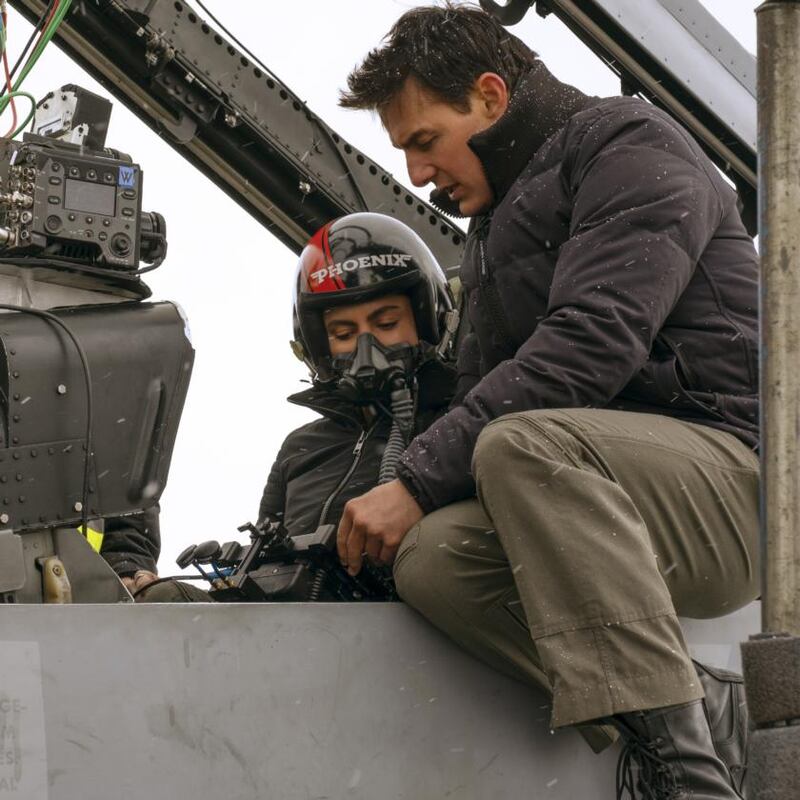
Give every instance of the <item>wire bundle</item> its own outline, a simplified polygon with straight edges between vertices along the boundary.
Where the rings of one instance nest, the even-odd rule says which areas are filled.
[[[12,123],[3,138],[13,138],[25,128],[33,117],[36,107],[36,100],[31,94],[20,90],[22,83],[33,68],[47,45],[51,40],[70,8],[73,0],[50,0],[47,6],[13,68],[9,71],[7,48],[7,8],[5,0],[0,5],[0,51],[2,55],[3,69],[5,80],[0,96],[0,116],[10,105],[12,113]],[[31,109],[22,123],[18,125],[18,115],[14,99],[20,96],[26,97],[31,103]],[[21,65],[19,76],[14,80],[15,76]]]

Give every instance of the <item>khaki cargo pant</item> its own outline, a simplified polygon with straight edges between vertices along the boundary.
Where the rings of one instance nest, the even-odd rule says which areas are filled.
[[[702,697],[702,689],[687,653],[677,615],[699,618],[721,617],[758,597],[758,458],[731,434],[661,416],[597,409],[518,412],[495,420],[480,435],[472,461],[478,497],[442,508],[428,515],[405,536],[394,566],[399,595],[467,650],[499,670],[552,693],[552,727],[579,724],[627,711],[673,705]],[[598,750],[603,743],[586,737]]]

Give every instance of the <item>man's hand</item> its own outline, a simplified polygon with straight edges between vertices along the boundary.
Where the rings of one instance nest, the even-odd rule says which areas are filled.
[[[375,487],[365,494],[351,500],[345,505],[337,536],[337,547],[339,558],[350,575],[356,575],[361,570],[363,555],[387,565],[392,563],[402,540],[409,529],[424,516],[423,511],[399,480],[394,481]]]
[[[148,570],[139,570],[132,576],[128,576],[121,578],[122,583],[131,595],[149,585],[153,582],[158,579],[158,575]]]

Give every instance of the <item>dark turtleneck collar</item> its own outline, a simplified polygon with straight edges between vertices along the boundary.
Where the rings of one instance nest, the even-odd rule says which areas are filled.
[[[520,78],[511,97],[507,110],[492,126],[470,138],[468,144],[481,162],[494,195],[493,207],[499,203],[538,149],[576,113],[587,104],[590,98],[575,88],[556,79],[539,60]],[[458,208],[443,192],[433,191],[430,197],[431,203],[451,215],[463,217]]]

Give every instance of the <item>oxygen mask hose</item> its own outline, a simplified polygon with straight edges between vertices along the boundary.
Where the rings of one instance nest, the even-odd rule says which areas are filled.
[[[334,359],[334,368],[338,370],[341,376],[338,382],[338,389],[350,401],[359,404],[379,403],[382,407],[388,394],[392,419],[390,435],[381,462],[378,481],[380,485],[394,479],[400,457],[410,442],[414,430],[415,404],[410,385],[414,381],[413,374],[420,358],[419,347],[406,345],[384,346],[371,334],[365,333],[358,336],[355,350],[350,354]]]
[[[399,460],[410,441],[414,424],[414,403],[411,391],[404,379],[397,380],[398,387],[390,393],[391,405],[392,425],[388,441],[382,457],[379,473],[379,484],[383,484],[395,479]]]

